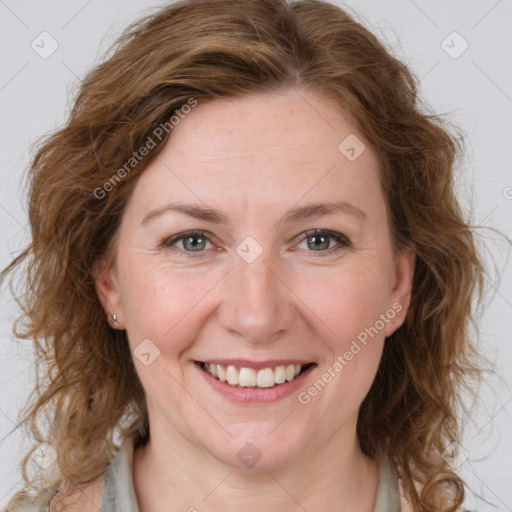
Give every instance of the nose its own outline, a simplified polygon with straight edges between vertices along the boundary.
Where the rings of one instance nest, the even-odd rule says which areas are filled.
[[[265,344],[274,342],[290,329],[297,315],[294,303],[297,299],[293,293],[291,283],[286,283],[286,273],[283,266],[276,262],[267,248],[256,260],[249,263],[237,255],[235,258],[233,267],[224,280],[222,299],[218,312],[223,328],[229,331],[230,335],[254,344]]]

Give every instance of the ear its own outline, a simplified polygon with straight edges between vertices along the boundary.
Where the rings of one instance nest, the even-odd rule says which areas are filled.
[[[94,263],[92,273],[94,278],[96,291],[100,301],[104,309],[109,323],[113,328],[124,329],[124,317],[121,302],[121,298],[116,270],[114,265],[108,265],[105,258],[100,258]],[[112,317],[115,313],[117,322],[113,322]]]
[[[411,299],[416,255],[412,248],[408,247],[401,250],[395,256],[393,273],[391,278],[390,287],[389,307],[390,317],[392,310],[394,315],[386,325],[385,336],[388,337],[400,327],[405,320]]]

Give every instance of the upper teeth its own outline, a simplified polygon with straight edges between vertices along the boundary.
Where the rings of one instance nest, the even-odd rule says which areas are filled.
[[[274,368],[266,368],[257,371],[251,368],[243,367],[239,369],[232,365],[226,366],[218,364],[214,364],[204,363],[203,366],[211,375],[217,378],[222,382],[226,382],[232,386],[249,387],[260,387],[265,388],[293,380],[300,372],[303,366],[299,365],[281,365]]]

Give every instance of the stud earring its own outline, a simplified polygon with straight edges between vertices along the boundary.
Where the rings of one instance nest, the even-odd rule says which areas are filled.
[[[112,317],[112,321],[113,323],[117,323],[117,318],[116,314],[113,314]]]

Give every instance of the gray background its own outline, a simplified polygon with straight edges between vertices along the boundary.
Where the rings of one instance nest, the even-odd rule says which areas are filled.
[[[468,151],[463,173],[458,181],[459,191],[474,223],[483,227],[492,226],[512,236],[512,173],[511,169],[512,117],[512,75],[510,57],[512,45],[512,0],[435,1],[417,0],[351,0],[340,5],[357,12],[361,21],[387,42],[396,54],[406,60],[421,80],[421,94],[437,113],[445,113],[468,133]],[[71,0],[31,0],[0,0],[0,239],[0,266],[4,266],[28,240],[23,174],[29,160],[31,144],[39,137],[62,124],[68,111],[69,96],[80,79],[127,23],[164,2],[140,0]],[[466,506],[482,510],[512,511],[512,347],[509,328],[512,311],[512,276],[506,244],[499,236],[487,233],[489,263],[495,262],[500,270],[501,278],[496,275],[487,281],[492,294],[480,326],[482,333],[482,350],[495,362],[499,377],[489,378],[481,390],[479,404],[466,419],[463,448],[468,453],[459,470],[472,488],[497,506],[493,507],[469,495]],[[20,474],[17,468],[21,453],[28,445],[26,436],[19,428],[10,436],[4,437],[16,425],[19,409],[31,387],[32,375],[30,342],[13,340],[10,327],[18,311],[3,283],[0,298],[0,462],[0,506],[19,488]],[[52,40],[40,34],[45,30],[59,45],[52,55],[42,59],[40,53],[51,50]]]

